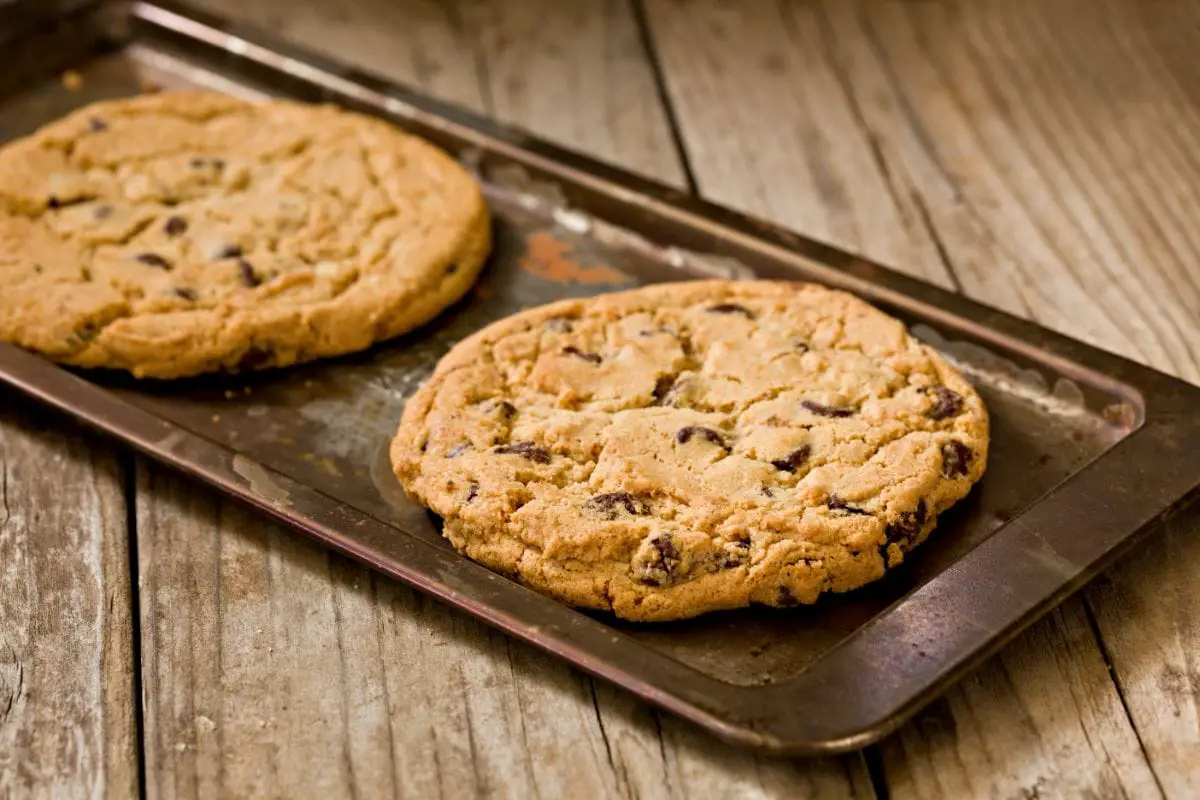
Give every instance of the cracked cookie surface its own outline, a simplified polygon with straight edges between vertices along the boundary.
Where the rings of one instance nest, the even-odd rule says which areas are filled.
[[[976,392],[938,353],[911,337],[901,323],[851,295],[804,283],[704,281],[661,285],[533,309],[495,323],[454,347],[406,407],[391,453],[396,475],[409,492],[443,518],[446,538],[468,556],[569,604],[605,610],[632,620],[668,620],[757,603],[775,606],[813,603],[823,591],[848,591],[880,577],[932,531],[938,515],[962,498],[985,471],[988,448],[988,413]]]
[[[327,107],[280,101],[253,103],[215,93],[187,92],[140,96],[90,105],[0,150],[0,338],[72,365],[124,369],[140,376],[164,378],[277,366],[360,350],[423,324],[462,296],[475,280],[490,247],[490,219],[478,185],[461,166],[439,149],[380,120]]]

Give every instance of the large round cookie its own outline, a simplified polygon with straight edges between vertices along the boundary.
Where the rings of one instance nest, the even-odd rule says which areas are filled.
[[[850,295],[807,284],[713,281],[664,285],[541,307],[495,323],[454,347],[408,404],[391,452],[396,474],[409,491],[444,519],[444,534],[466,555],[570,604],[605,609],[634,620],[666,620],[755,603],[779,606],[813,602],[824,591],[847,591],[878,578],[928,535],[939,514],[964,496],[984,472],[988,447],[988,415],[977,393],[939,354],[912,338],[901,323]]]
[[[275,101],[258,104],[212,93],[167,93],[94,104],[0,149],[0,337],[74,366],[124,368],[139,376],[167,377],[281,365],[358,350],[424,323],[464,294],[478,273],[490,245],[490,220],[479,189],[468,173],[442,151],[379,120],[330,108]]]

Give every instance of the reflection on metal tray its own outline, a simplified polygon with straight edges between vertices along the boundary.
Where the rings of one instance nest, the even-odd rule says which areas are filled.
[[[0,347],[0,378],[144,449],[340,549],[738,742],[780,751],[810,753],[857,747],[883,735],[1020,629],[1079,586],[1140,532],[1193,494],[1199,482],[1200,390],[821,245],[731,214],[278,44],[261,44],[259,36],[154,4],[137,3],[81,13],[17,47],[28,55],[55,47],[83,77],[82,88],[71,92],[45,71],[33,87],[0,97],[0,139],[23,134],[85,102],[156,87],[202,86],[250,96],[281,95],[336,102],[390,118],[452,151],[480,175],[496,217],[496,251],[480,283],[462,303],[414,334],[356,356],[245,377],[150,383],[109,375],[76,376],[12,348]],[[407,398],[451,345],[494,319],[542,302],[663,280],[756,276],[816,280],[856,292],[908,322],[915,333],[946,353],[977,385],[993,416],[989,474],[969,499],[944,517],[935,536],[881,582],[805,609],[733,611],[678,623],[641,626],[565,608],[459,557],[443,542],[432,518],[405,499],[390,472],[385,449]]]

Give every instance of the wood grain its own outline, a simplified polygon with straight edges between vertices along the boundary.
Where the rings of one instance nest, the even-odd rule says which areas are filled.
[[[484,94],[477,78],[480,67],[476,54],[477,44],[465,36],[453,3],[430,0],[406,0],[392,3],[381,0],[258,0],[252,3],[235,0],[193,0],[191,5],[230,20],[238,21],[377,75],[422,88],[433,95],[476,111],[485,109]]]
[[[976,797],[1159,797],[1158,785],[1121,704],[1087,622],[1082,604],[1076,599],[1064,605],[922,713],[882,746],[886,778],[892,797],[922,799]]]
[[[6,391],[0,397],[0,589],[0,797],[134,797],[138,784],[130,574],[122,468],[110,448],[58,418],[48,430],[38,423],[30,408]]]
[[[1200,574],[1200,517],[1195,510],[1169,522],[1115,569],[1094,581],[1085,594],[1096,619],[1107,657],[1156,776],[1169,797],[1200,797],[1200,594],[1196,587],[1196,576]]]
[[[196,5],[225,17],[253,24],[310,48],[401,83],[525,129],[554,142],[679,186],[684,179],[635,18],[626,2],[459,0],[408,0],[398,4],[383,0],[308,0],[300,10],[291,0],[261,0],[255,4],[230,0],[197,0]]]
[[[896,180],[881,152],[880,136],[862,124],[861,112],[843,78],[842,67],[811,4],[727,3],[712,0],[651,2],[645,7],[667,86],[682,129],[682,137],[699,190],[706,197],[871,257],[945,287],[952,283],[947,265],[939,258],[936,239],[929,231],[920,197]]]
[[[888,78],[892,116],[880,115],[873,125],[881,130],[906,123],[913,133],[886,149],[911,177],[918,193],[943,181],[954,191],[926,201],[932,222],[968,295],[988,298],[1060,330],[1192,380],[1200,379],[1200,279],[1194,270],[1197,236],[1179,212],[1199,200],[1200,159],[1193,158],[1200,111],[1176,92],[1181,76],[1161,67],[1145,3],[1055,0],[1016,8],[1000,1],[963,4],[917,3],[825,4],[830,31],[853,53],[847,83],[861,87],[874,73]],[[984,232],[998,261],[956,260],[958,231],[965,227],[974,235]],[[955,224],[964,214],[975,221],[973,226]],[[1150,6],[1181,8],[1192,4],[1164,3]]]
[[[635,18],[625,0],[596,3],[585,0],[526,0],[517,3],[500,0],[457,0],[465,30],[478,44],[481,83],[489,102],[488,111],[500,121],[528,129],[557,143],[675,185],[684,185],[683,172]]]

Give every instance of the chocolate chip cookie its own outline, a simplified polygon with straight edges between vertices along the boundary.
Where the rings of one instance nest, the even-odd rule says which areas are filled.
[[[253,103],[213,93],[170,93],[97,103],[0,149],[0,338],[72,365],[126,369],[137,375],[164,378],[283,365],[358,350],[424,323],[463,295],[476,278],[490,245],[490,219],[478,186],[467,172],[441,150],[380,120],[335,109],[281,101]]]
[[[396,475],[409,492],[444,519],[444,534],[466,555],[562,601],[636,620],[668,620],[757,603],[778,607],[813,602],[825,591],[844,592],[878,578],[931,532],[939,514],[961,499],[984,473],[988,449],[988,413],[976,392],[938,353],[911,337],[901,323],[851,295],[808,284],[706,281],[656,286],[533,309],[495,323],[454,347],[407,406],[391,452]]]

